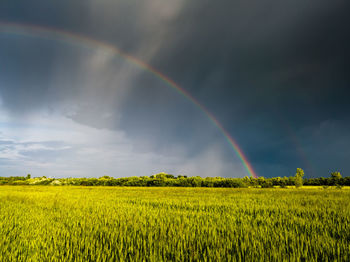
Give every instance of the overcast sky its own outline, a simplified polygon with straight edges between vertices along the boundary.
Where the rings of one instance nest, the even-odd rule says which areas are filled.
[[[350,22],[348,1],[256,0],[224,0],[212,1],[156,0],[134,1],[127,0],[53,1],[26,1],[2,0],[0,4],[0,176],[23,175],[62,177],[97,177],[108,175],[116,177],[149,175],[163,171],[177,175],[239,177],[249,175],[221,131],[211,122],[203,111],[152,73],[98,45],[60,39],[60,35],[48,33],[44,36],[30,31],[28,27],[33,25],[65,31],[110,44],[151,66],[178,84],[209,110],[236,141],[259,176],[292,176],[298,167],[303,168],[307,177],[329,176],[331,171],[339,171],[344,175],[350,175],[350,135],[349,70]],[[21,35],[4,24],[15,23],[21,30]]]

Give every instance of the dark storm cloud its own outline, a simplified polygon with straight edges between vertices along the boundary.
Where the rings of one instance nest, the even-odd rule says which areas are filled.
[[[167,1],[150,0],[140,3],[125,1],[92,1],[84,2],[58,1],[54,4],[44,1],[17,2],[2,1],[0,11],[0,20],[55,27],[85,35],[115,44],[123,50],[151,64],[186,89],[212,112],[238,142],[260,174],[267,176],[293,175],[295,167],[306,167],[310,161],[315,165],[316,173],[338,166],[346,172],[350,171],[344,156],[348,154],[347,137],[350,108],[348,101],[349,69],[349,29],[350,19],[347,13],[350,4],[345,1],[303,1],[299,0],[237,1]],[[159,151],[166,150],[175,143],[190,145],[188,155],[202,150],[210,139],[220,140],[220,133],[214,128],[208,128],[208,119],[192,105],[181,97],[175,98],[171,90],[153,76],[137,71],[124,81],[129,83],[128,92],[119,94],[110,91],[108,81],[100,85],[102,79],[111,79],[112,72],[103,73],[106,67],[94,75],[89,75],[92,70],[84,68],[86,52],[76,54],[76,49],[70,48],[72,54],[62,57],[61,46],[45,43],[42,48],[32,48],[38,42],[34,40],[19,44],[20,48],[13,47],[14,53],[1,53],[0,59],[9,65],[0,74],[3,83],[11,83],[11,89],[0,89],[4,105],[14,111],[22,109],[27,111],[44,103],[52,104],[54,100],[66,101],[70,97],[79,104],[69,115],[74,121],[99,128],[123,128],[133,140],[147,142],[147,151],[151,147]],[[92,86],[101,85],[97,94],[93,88],[82,97],[79,87],[66,88],[74,82]],[[73,72],[64,78],[56,77],[54,82],[61,81],[60,87],[52,85],[52,76],[64,71]],[[325,123],[336,123],[337,129],[325,128]],[[121,114],[111,114],[108,110],[116,107]],[[231,154],[230,148],[226,145],[225,156]],[[18,79],[14,72],[24,72]],[[115,103],[107,98],[117,99],[120,103]],[[18,49],[24,50],[24,54],[16,53]],[[37,61],[34,68],[29,61]],[[108,64],[114,68],[120,69],[118,65]]]
[[[5,35],[0,35],[0,42],[1,49],[0,54],[1,67],[0,78],[3,87],[0,90],[3,105],[12,111],[30,111],[42,105],[45,100],[46,92],[50,85],[52,67],[55,62],[55,51],[54,47],[46,42],[29,39],[26,41],[21,41],[21,37],[9,37]],[[33,62],[35,62],[35,66],[33,66]]]
[[[303,151],[303,142],[316,149],[320,142],[312,139],[313,133],[318,131],[320,123],[332,119],[338,119],[344,122],[349,120],[348,88],[349,80],[349,52],[348,47],[350,43],[348,25],[350,21],[347,11],[350,4],[343,1],[315,1],[311,2],[299,1],[234,1],[204,2],[192,2],[192,7],[184,10],[180,15],[176,23],[170,29],[160,55],[156,56],[153,63],[183,84],[212,110],[240,143],[258,168],[260,174],[284,175],[270,172],[268,165],[274,166],[279,163],[289,168],[296,165],[305,166],[305,159],[301,159],[299,151]],[[335,160],[327,156],[333,154],[331,150],[323,153],[324,162],[332,166]],[[296,134],[306,126],[311,131],[299,138]],[[324,170],[327,164],[316,164],[318,170]],[[307,158],[313,159],[312,152],[305,149]],[[334,133],[328,143],[332,143],[338,136]],[[300,140],[299,150],[293,139]],[[339,145],[342,152],[347,151],[346,147]]]
[[[243,116],[251,112],[255,114],[260,105],[271,111],[277,106],[285,111],[293,109],[296,98],[297,103],[310,109],[315,105],[319,108],[321,103],[335,104],[335,99],[329,99],[329,95],[342,98],[348,82],[347,70],[348,66],[348,47],[349,41],[347,8],[348,4],[342,1],[316,1],[305,3],[305,1],[237,1],[199,2],[192,7],[184,10],[169,31],[162,49],[154,61],[159,68],[163,68],[170,75],[187,85],[195,93],[207,92],[210,97],[214,92],[221,95],[224,91],[229,97],[228,102],[235,103],[242,101]],[[345,100],[341,99],[339,107],[344,106]],[[216,90],[211,92],[205,89]]]

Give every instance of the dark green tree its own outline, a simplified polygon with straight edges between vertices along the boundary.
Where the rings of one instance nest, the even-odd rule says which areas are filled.
[[[296,187],[298,188],[302,186],[303,184],[303,179],[304,173],[303,169],[299,168],[298,167],[295,175],[295,180],[294,182]]]
[[[331,178],[337,179],[341,179],[342,177],[340,173],[341,172],[332,172],[331,174]]]
[[[339,173],[341,172],[332,172],[331,175],[331,184],[333,185],[337,185],[335,186],[339,185],[342,178],[341,174]]]

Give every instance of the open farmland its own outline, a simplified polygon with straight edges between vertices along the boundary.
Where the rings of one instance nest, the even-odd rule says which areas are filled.
[[[0,186],[0,261],[114,261],[137,260],[155,261],[170,260],[181,261],[186,260],[217,261],[221,260],[270,261],[293,260],[350,261],[350,192],[347,188],[339,189],[308,188],[296,189],[251,189],[198,188],[76,187],[32,186]]]

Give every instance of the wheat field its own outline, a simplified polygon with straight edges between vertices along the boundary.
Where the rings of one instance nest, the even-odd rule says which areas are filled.
[[[319,188],[291,189],[255,189],[251,188],[237,189],[211,188],[83,187],[27,186],[0,186],[0,261],[284,261],[336,261],[350,261],[350,190],[323,189]]]

